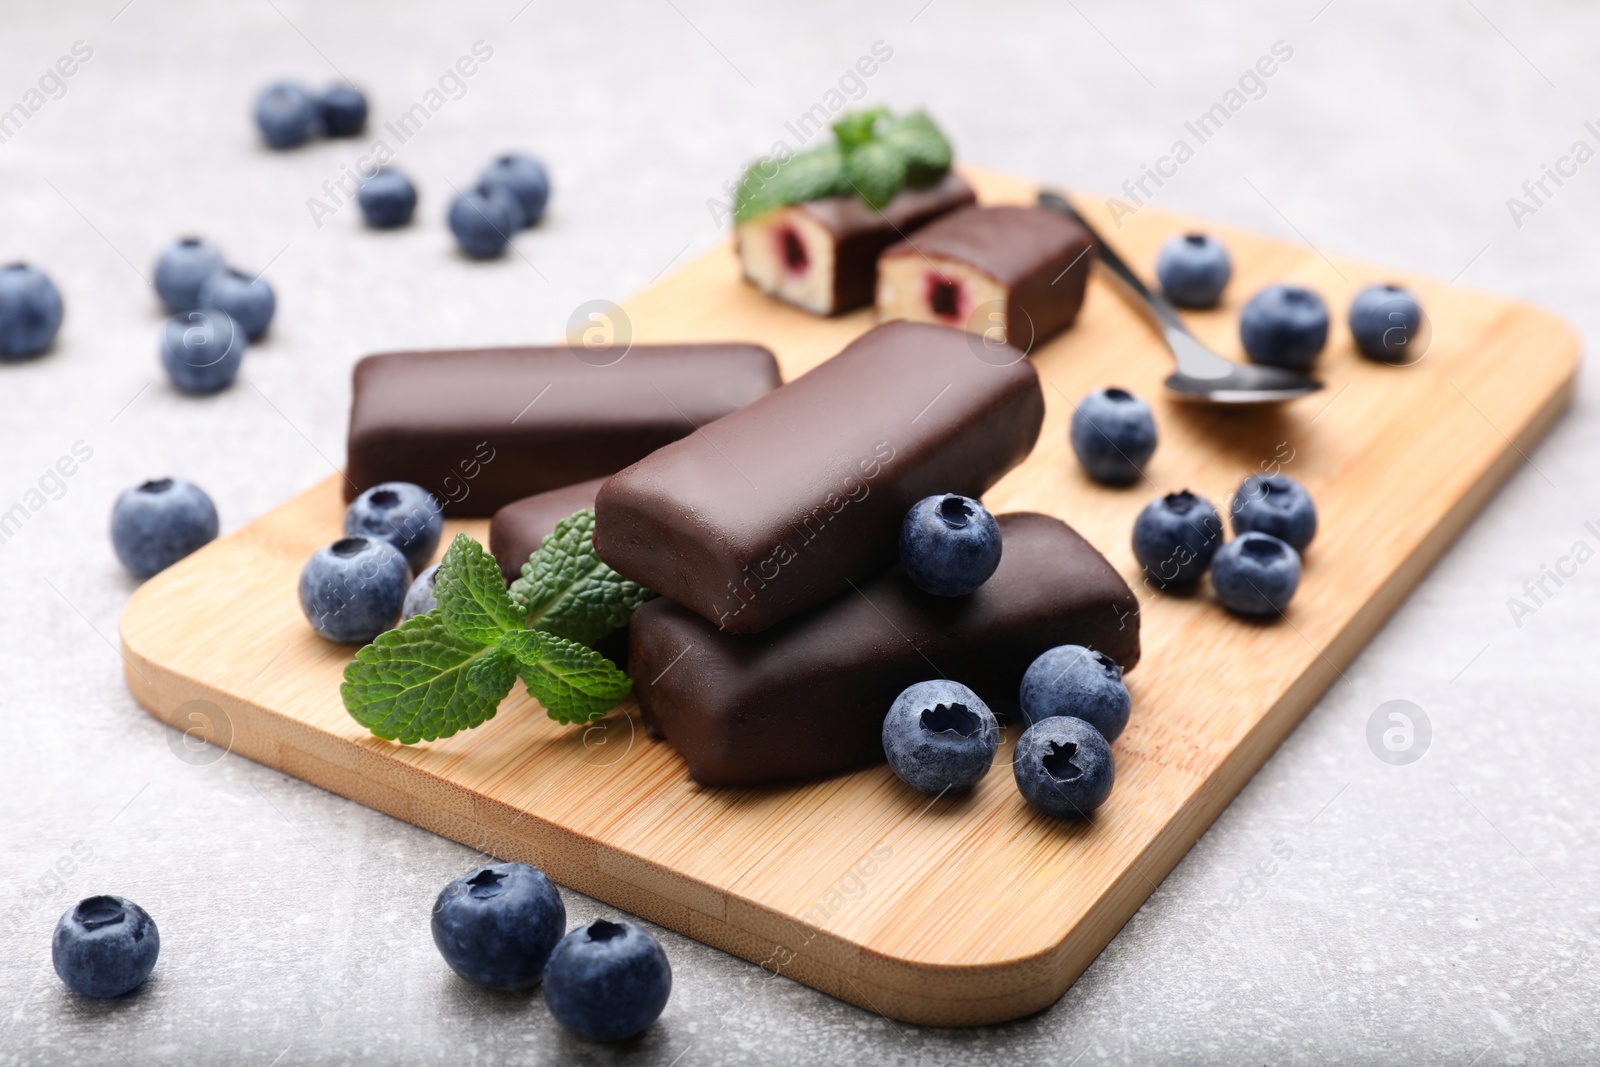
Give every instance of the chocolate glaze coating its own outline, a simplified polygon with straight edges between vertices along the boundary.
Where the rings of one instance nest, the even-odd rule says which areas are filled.
[[[970,334],[943,326],[900,322],[878,326],[815,369],[767,396],[638,462],[607,481],[597,496],[596,552],[614,569],[735,633],[757,632],[829,599],[894,562],[901,519],[913,503],[935,492],[978,497],[1029,454],[1042,424],[1044,403],[1037,372],[1020,354],[1004,366],[980,360]]]
[[[592,366],[567,346],[400,352],[367,356],[356,364],[348,442],[346,500],[377,483],[393,480],[414,482],[434,493],[452,516],[485,516],[521,497],[612,473],[778,387],[781,379],[772,352],[754,344],[698,344],[694,345],[635,345],[611,366]]]
[[[522,565],[560,521],[583,509],[594,507],[596,493],[606,479],[602,477],[529,496],[500,508],[494,513],[489,529],[489,550],[495,557],[508,583],[519,578]]]
[[[882,253],[886,257],[918,256],[949,259],[967,263],[1008,289],[1006,335],[1014,346],[1029,350],[1072,324],[1081,308],[1093,257],[1093,239],[1083,227],[1059,214],[1036,206],[969,207],[943,216]]]
[[[1062,643],[1094,647],[1130,670],[1140,656],[1138,602],[1122,578],[1086,540],[1056,518],[1017,512],[998,517],[1004,545],[1000,566],[988,582],[966,598],[941,598],[922,593],[897,566],[799,618],[754,636],[721,632],[694,613],[662,598],[646,604],[633,615],[628,669],[646,725],[654,736],[663,736],[684,756],[693,779],[707,785],[752,786],[833,773],[882,760],[881,722],[896,696],[912,683],[942,676],[969,686],[991,705],[1014,702],[1024,671],[1039,654]]]

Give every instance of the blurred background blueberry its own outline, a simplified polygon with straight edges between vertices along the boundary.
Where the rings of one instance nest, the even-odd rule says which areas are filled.
[[[1256,363],[1303,371],[1310,368],[1326,344],[1329,325],[1329,314],[1325,303],[1317,293],[1299,286],[1274,285],[1264,289],[1247,303],[1240,315],[1240,338],[1249,358]]]
[[[320,121],[326,136],[333,138],[358,136],[365,129],[368,116],[368,102],[363,92],[352,85],[340,84],[328,88],[318,100]]]
[[[387,229],[407,225],[412,219],[418,198],[414,185],[402,172],[388,167],[380,169],[362,183],[358,192],[358,202],[367,225],[377,229]]]
[[[461,251],[471,259],[492,259],[502,255],[516,226],[514,218],[503,197],[492,198],[474,190],[459,194],[452,202],[448,214],[448,223]]]
[[[256,102],[255,118],[263,139],[269,147],[282,150],[299,146],[322,132],[321,110],[317,100],[300,85],[289,82],[278,82],[263,90]]]
[[[1386,363],[1413,363],[1425,353],[1425,317],[1419,298],[1408,289],[1392,284],[1379,284],[1364,288],[1353,298],[1348,314],[1348,325],[1358,350],[1366,357]]]
[[[168,311],[173,313],[191,311],[198,307],[199,288],[210,275],[225,268],[224,257],[218,248],[199,237],[183,237],[164,249],[157,261],[154,282],[157,292]]]
[[[172,315],[164,327],[160,352],[162,363],[173,385],[183,392],[194,394],[215,393],[230,386],[236,377],[247,346],[244,330],[225,312],[218,309],[206,309]]]
[[[1142,477],[1143,469],[1156,448],[1158,437],[1152,411],[1145,401],[1124,389],[1112,387],[1089,392],[1076,406],[1069,428],[1069,440],[1082,467],[1091,479],[1105,485],[1120,486],[1132,484]]]
[[[539,161],[528,155],[511,153],[502,156],[485,169],[480,179],[480,185],[504,187],[519,200],[522,210],[523,226],[530,227],[540,223],[548,202],[550,187],[547,172]]]
[[[1231,259],[1225,245],[1208,234],[1192,233],[1172,238],[1162,246],[1157,259],[1157,276],[1164,293],[1171,302],[1181,307],[1201,309],[1214,307],[1219,301],[1232,273]]]
[[[54,283],[42,271],[23,263],[12,263],[0,269],[0,359],[22,359],[40,354],[50,346],[59,330],[64,311],[62,299]]]
[[[225,312],[244,329],[249,340],[257,340],[265,334],[274,316],[276,304],[274,291],[265,280],[231,268],[214,271],[201,285],[197,297],[199,308],[218,309]]]

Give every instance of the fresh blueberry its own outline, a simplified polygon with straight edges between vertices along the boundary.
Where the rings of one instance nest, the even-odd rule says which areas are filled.
[[[175,314],[165,324],[161,348],[161,361],[173,385],[181,391],[193,394],[205,394],[217,392],[231,385],[236,377],[247,346],[244,331],[229,314],[217,308]]]
[[[0,269],[0,359],[18,359],[36,355],[47,349],[55,337],[63,318],[63,304],[59,291],[46,274],[24,263],[12,263]]]
[[[1160,589],[1193,587],[1205,572],[1222,543],[1223,525],[1220,515],[1212,503],[1186,490],[1156,498],[1142,510],[1135,522],[1132,539],[1135,557],[1153,584]]]
[[[358,199],[366,224],[378,230],[405,226],[411,221],[417,202],[417,193],[411,181],[400,171],[389,168],[381,168],[359,186]]]
[[[1002,554],[1001,536],[996,520],[977,500],[953,494],[924,497],[909,510],[902,522],[899,545],[902,564],[913,582],[922,590],[933,595],[951,597],[969,594],[981,586],[996,570]]]
[[[1120,388],[1111,387],[1091,392],[1079,402],[1071,419],[1069,438],[1075,453],[1085,472],[1094,480],[1103,484],[1117,486],[1132,484],[1142,476],[1142,469],[1157,446],[1157,431],[1150,407],[1144,400]]]
[[[270,86],[261,93],[255,107],[255,118],[264,140],[272,148],[281,150],[299,146],[321,132],[321,111],[317,100],[299,84],[280,82]]]
[[[656,937],[633,923],[598,920],[569,932],[551,953],[544,985],[545,999],[553,1015],[565,1026],[588,1039],[608,1041],[619,1040],[642,1032],[659,1017],[671,993],[671,967]]]
[[[403,556],[387,541],[362,537],[346,537],[318,550],[305,565],[299,578],[299,594],[303,612],[313,628],[323,637],[333,642],[365,644],[392,626],[398,617],[412,576]]]
[[[1217,304],[1231,276],[1231,260],[1226,248],[1221,242],[1208,234],[1192,233],[1170,239],[1160,250],[1157,262],[1157,276],[1164,293],[1171,302],[1179,306],[1193,308],[1211,308]]]
[[[62,915],[52,937],[52,962],[57,975],[67,987],[80,995],[98,998],[113,998],[129,993],[145,982],[156,964],[160,946],[159,932],[152,918],[139,905],[119,896],[104,895],[85,898]]]
[[[454,973],[472,983],[499,990],[516,990],[530,987],[542,979],[553,950],[562,937],[567,914],[557,888],[542,871],[524,863],[502,863],[481,867],[452,881],[440,893],[433,907],[431,923],[433,941]]]
[[[534,226],[541,220],[547,204],[550,190],[548,176],[542,164],[532,157],[520,154],[508,154],[499,158],[484,171],[479,183],[485,186],[504,186],[520,201],[526,226]]]
[[[1218,601],[1231,611],[1248,616],[1268,616],[1283,613],[1298,587],[1301,573],[1301,561],[1298,554],[1289,544],[1271,535],[1253,531],[1241,534],[1222,548],[1214,559],[1211,574],[1212,585]]]
[[[1103,654],[1080,645],[1063,645],[1050,649],[1035,659],[1023,676],[1019,700],[1023,716],[1030,725],[1054,716],[1070,716],[1088,723],[1101,733],[1108,742],[1116,739],[1126,727],[1131,707],[1131,698],[1122,678],[1122,667]]]
[[[482,183],[476,189],[477,194],[488,200],[498,203],[512,222],[512,231],[523,229],[526,223],[526,214],[521,202],[507,186]]]
[[[1231,506],[1233,528],[1236,534],[1253,531],[1268,534],[1285,542],[1302,554],[1314,537],[1317,529],[1317,513],[1310,496],[1299,482],[1282,474],[1252,476],[1246,479],[1235,493]]]
[[[347,536],[364,536],[387,541],[400,551],[413,571],[419,571],[431,558],[440,540],[443,522],[440,504],[428,491],[415,484],[403,482],[386,482],[368,489],[350,503],[345,513],[344,532]]]
[[[363,92],[350,84],[334,85],[324,92],[318,101],[321,125],[328,137],[351,137],[359,135],[365,128],[368,116],[368,102]]]
[[[1111,791],[1114,777],[1114,763],[1109,744],[1097,729],[1080,719],[1059,715],[1040,720],[1028,727],[1016,744],[1013,766],[1015,779],[1022,796],[1036,809],[1057,817],[1084,817],[1102,804]]]
[[[199,307],[220,309],[233,318],[244,330],[249,340],[257,340],[265,334],[275,312],[275,295],[270,285],[262,279],[230,268],[214,272],[202,284],[197,295]]]
[[[418,615],[423,614],[437,607],[437,601],[434,588],[439,564],[433,564],[419,574],[408,590],[402,605],[401,622],[403,623]]]
[[[966,686],[945,680],[930,680],[909,686],[893,702],[882,727],[882,742],[889,765],[896,775],[916,790],[932,795],[965,791],[977,783],[990,768],[998,745],[999,731],[995,716],[981,698]]]
[[[159,296],[169,312],[175,313],[195,310],[198,306],[198,294],[201,284],[213,273],[225,268],[224,257],[218,248],[197,237],[185,237],[170,245],[163,251],[156,264],[155,285]]]
[[[1425,318],[1420,301],[1411,290],[1390,284],[1368,286],[1359,292],[1350,305],[1348,319],[1349,327],[1359,351],[1371,359],[1389,363],[1412,363],[1421,357],[1419,336],[1423,331]]]
[[[218,516],[212,501],[203,490],[189,482],[162,477],[124,491],[117,499],[111,516],[111,532],[114,551],[124,566],[138,577],[145,578],[157,573],[216,538],[219,527]]]
[[[1308,370],[1326,343],[1329,325],[1328,310],[1321,297],[1311,290],[1294,286],[1276,285],[1265,288],[1250,300],[1241,312],[1240,323],[1241,341],[1250,359],[1256,363],[1296,370]]]
[[[492,259],[503,254],[516,225],[505,198],[487,196],[475,190],[460,194],[453,201],[449,210],[448,223],[464,255],[477,259]]]

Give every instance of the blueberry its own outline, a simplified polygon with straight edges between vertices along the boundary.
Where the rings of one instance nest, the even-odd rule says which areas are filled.
[[[168,320],[164,329],[161,348],[161,361],[173,385],[181,391],[193,394],[205,394],[217,392],[231,385],[236,377],[247,346],[244,331],[225,310],[209,309],[175,314]]]
[[[633,923],[598,920],[569,932],[557,945],[549,960],[544,987],[546,1003],[557,1020],[582,1036],[596,1040],[619,1040],[642,1032],[659,1017],[671,993],[671,967],[657,938]]]
[[[213,273],[225,268],[224,257],[218,248],[197,237],[184,237],[170,245],[163,251],[156,264],[154,284],[163,303],[169,312],[185,312],[197,309],[199,287]]]
[[[405,226],[411,221],[417,202],[417,193],[411,181],[400,171],[389,168],[381,168],[359,186],[358,200],[367,225],[380,230]]]
[[[62,915],[52,937],[52,962],[57,975],[68,988],[81,995],[98,998],[112,998],[131,992],[147,980],[159,956],[160,940],[156,924],[142,908],[125,898],[109,895],[85,898]]]
[[[1080,645],[1061,645],[1047,651],[1034,660],[1025,673],[1021,684],[1019,702],[1024,717],[1030,725],[1054,716],[1069,716],[1086,722],[1100,732],[1107,741],[1114,741],[1124,730],[1130,714],[1131,698],[1122,678],[1122,667],[1103,654]]]
[[[1211,575],[1212,585],[1218,601],[1231,611],[1249,616],[1267,616],[1283,613],[1298,587],[1301,573],[1301,562],[1298,553],[1287,543],[1271,535],[1253,531],[1241,534],[1219,551],[1214,559]]]
[[[512,215],[507,202],[508,198],[487,196],[475,190],[460,194],[453,201],[449,210],[448,222],[462,252],[469,257],[477,259],[491,259],[502,255],[516,227],[516,218]]]
[[[439,564],[433,564],[419,574],[409,587],[402,605],[401,622],[403,623],[418,615],[423,614],[437,607],[437,601],[434,588]]]
[[[344,532],[347,536],[364,536],[387,541],[400,551],[413,571],[419,571],[431,558],[440,540],[443,520],[439,503],[428,491],[412,483],[386,482],[368,489],[350,503],[345,513]]]
[[[553,950],[562,937],[566,919],[564,905],[557,889],[543,871],[523,863],[502,863],[481,867],[452,881],[440,892],[433,907],[431,925],[433,940],[450,968],[464,980],[496,990],[516,990],[530,987],[542,979]]]
[[[63,304],[59,291],[46,274],[23,263],[12,263],[0,269],[0,359],[15,359],[33,356],[43,352],[54,340],[63,318]]]
[[[363,92],[350,84],[334,85],[324,92],[318,102],[320,120],[327,137],[353,137],[364,131],[368,117],[368,102]]]
[[[1241,341],[1250,359],[1256,363],[1298,370],[1308,370],[1326,343],[1329,324],[1328,310],[1321,297],[1311,290],[1294,286],[1275,285],[1265,288],[1248,302],[1240,314]]]
[[[995,716],[980,697],[966,686],[945,680],[932,680],[914,684],[903,691],[892,704],[882,727],[882,742],[891,770],[911,787],[931,795],[965,791],[977,783],[991,767],[1000,737]]]
[[[322,132],[321,111],[317,100],[299,84],[280,82],[270,86],[259,95],[255,108],[255,118],[264,140],[272,148],[280,150],[296,147]]]
[[[1157,276],[1164,293],[1173,304],[1190,308],[1211,308],[1217,304],[1231,276],[1231,260],[1225,246],[1214,237],[1199,232],[1172,238],[1162,246],[1157,259]]]
[[[261,279],[230,268],[214,272],[201,284],[197,297],[199,307],[218,309],[227,313],[243,328],[249,340],[257,340],[265,334],[275,312],[275,295],[270,285]]]
[[[1308,493],[1300,483],[1282,474],[1252,476],[1246,479],[1235,493],[1231,506],[1233,528],[1236,534],[1253,531],[1268,534],[1283,541],[1302,554],[1314,537],[1317,529],[1316,509]]]
[[[510,189],[503,185],[482,183],[477,187],[476,192],[481,196],[500,205],[511,220],[513,231],[525,228],[526,222],[526,214],[521,202]]]
[[[203,490],[189,482],[170,478],[159,478],[126,490],[119,496],[112,511],[111,528],[113,547],[121,563],[136,576],[145,578],[157,573],[215,539],[219,528],[218,516],[212,501]]]
[[[314,630],[332,642],[365,644],[396,623],[412,576],[402,554],[385,540],[348,536],[317,551],[306,563],[299,578],[299,593],[302,609]]]
[[[902,523],[899,544],[902,565],[914,583],[925,592],[939,596],[963,596],[979,588],[996,570],[1002,554],[1001,536],[996,520],[977,500],[953,494],[924,497],[908,511]]]
[[[1222,543],[1223,525],[1220,514],[1210,502],[1185,489],[1156,499],[1142,510],[1135,522],[1132,538],[1135,557],[1152,583],[1160,589],[1193,587],[1200,580]]]
[[[1359,292],[1350,305],[1348,319],[1349,327],[1359,351],[1368,358],[1389,363],[1411,363],[1420,358],[1422,353],[1414,350],[1421,345],[1418,339],[1423,330],[1425,318],[1420,301],[1410,290],[1390,284],[1368,286]]]
[[[1142,476],[1142,468],[1157,447],[1157,432],[1151,409],[1145,401],[1121,388],[1112,387],[1091,392],[1078,403],[1070,424],[1069,439],[1080,463],[1090,478],[1103,484],[1117,486],[1132,484]]]
[[[1084,817],[1101,805],[1110,793],[1114,777],[1114,763],[1109,744],[1099,731],[1080,719],[1059,715],[1043,719],[1031,725],[1019,738],[1014,753],[1013,769],[1018,788],[1030,805],[1048,814],[1059,817]]]
[[[523,226],[532,226],[540,222],[547,204],[550,190],[548,176],[542,164],[532,157],[520,154],[508,154],[499,158],[486,169],[480,179],[482,186],[502,186],[510,191],[520,203],[525,221]]]

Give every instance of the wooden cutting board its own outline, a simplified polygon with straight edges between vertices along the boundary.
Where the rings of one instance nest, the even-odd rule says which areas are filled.
[[[1336,319],[1319,368],[1328,390],[1272,411],[1225,411],[1183,406],[1161,395],[1169,361],[1144,323],[1097,277],[1077,327],[1033,353],[1048,400],[1044,430],[1033,455],[985,498],[992,511],[1031,509],[1062,517],[1099,547],[1141,593],[1144,658],[1128,678],[1134,715],[1115,747],[1117,786],[1091,822],[1062,822],[1033,812],[1018,795],[1008,762],[1015,731],[1008,729],[994,768],[970,795],[929,802],[880,767],[786,789],[735,791],[697,787],[670,746],[647,740],[632,704],[590,729],[557,727],[519,689],[488,725],[452,738],[408,748],[373,738],[344,713],[337,687],[351,651],[316,638],[298,610],[295,579],[306,557],[341,533],[339,478],[333,477],[148,581],[129,601],[120,623],[130,689],[150,714],[248,757],[491,854],[544,867],[557,881],[870,1010],[911,1022],[953,1026],[1007,1020],[1047,1007],[1068,988],[1321,694],[1565,407],[1579,359],[1580,340],[1566,323],[1535,307],[1146,207],[1116,228],[1097,196],[1077,200],[1132,264],[1149,265],[1166,237],[1196,227],[1222,236],[1236,259],[1227,305],[1189,318],[1204,340],[1239,358],[1236,322],[1241,301],[1267,283],[1290,280],[1321,291]],[[1156,596],[1139,584],[1128,540],[1135,514],[1153,495],[1189,486],[1221,505],[1246,474],[1274,465],[1306,484],[1319,506],[1322,528],[1306,556],[1304,581],[1286,619],[1266,625],[1231,618],[1209,598]],[[823,321],[766,300],[743,283],[727,242],[626,303],[635,340],[752,340],[772,347],[788,380],[818,364],[871,325],[870,311]],[[1081,475],[1065,440],[1073,400],[1109,383],[1130,388],[1154,403],[1162,439],[1143,484],[1125,491],[1098,487]],[[1397,369],[1358,358],[1342,319],[1355,290],[1380,279],[1413,285],[1432,318],[1432,347],[1418,364]],[[1031,203],[1034,184],[976,168],[968,171],[985,203]],[[445,542],[460,529],[486,541],[486,521],[449,522]]]

